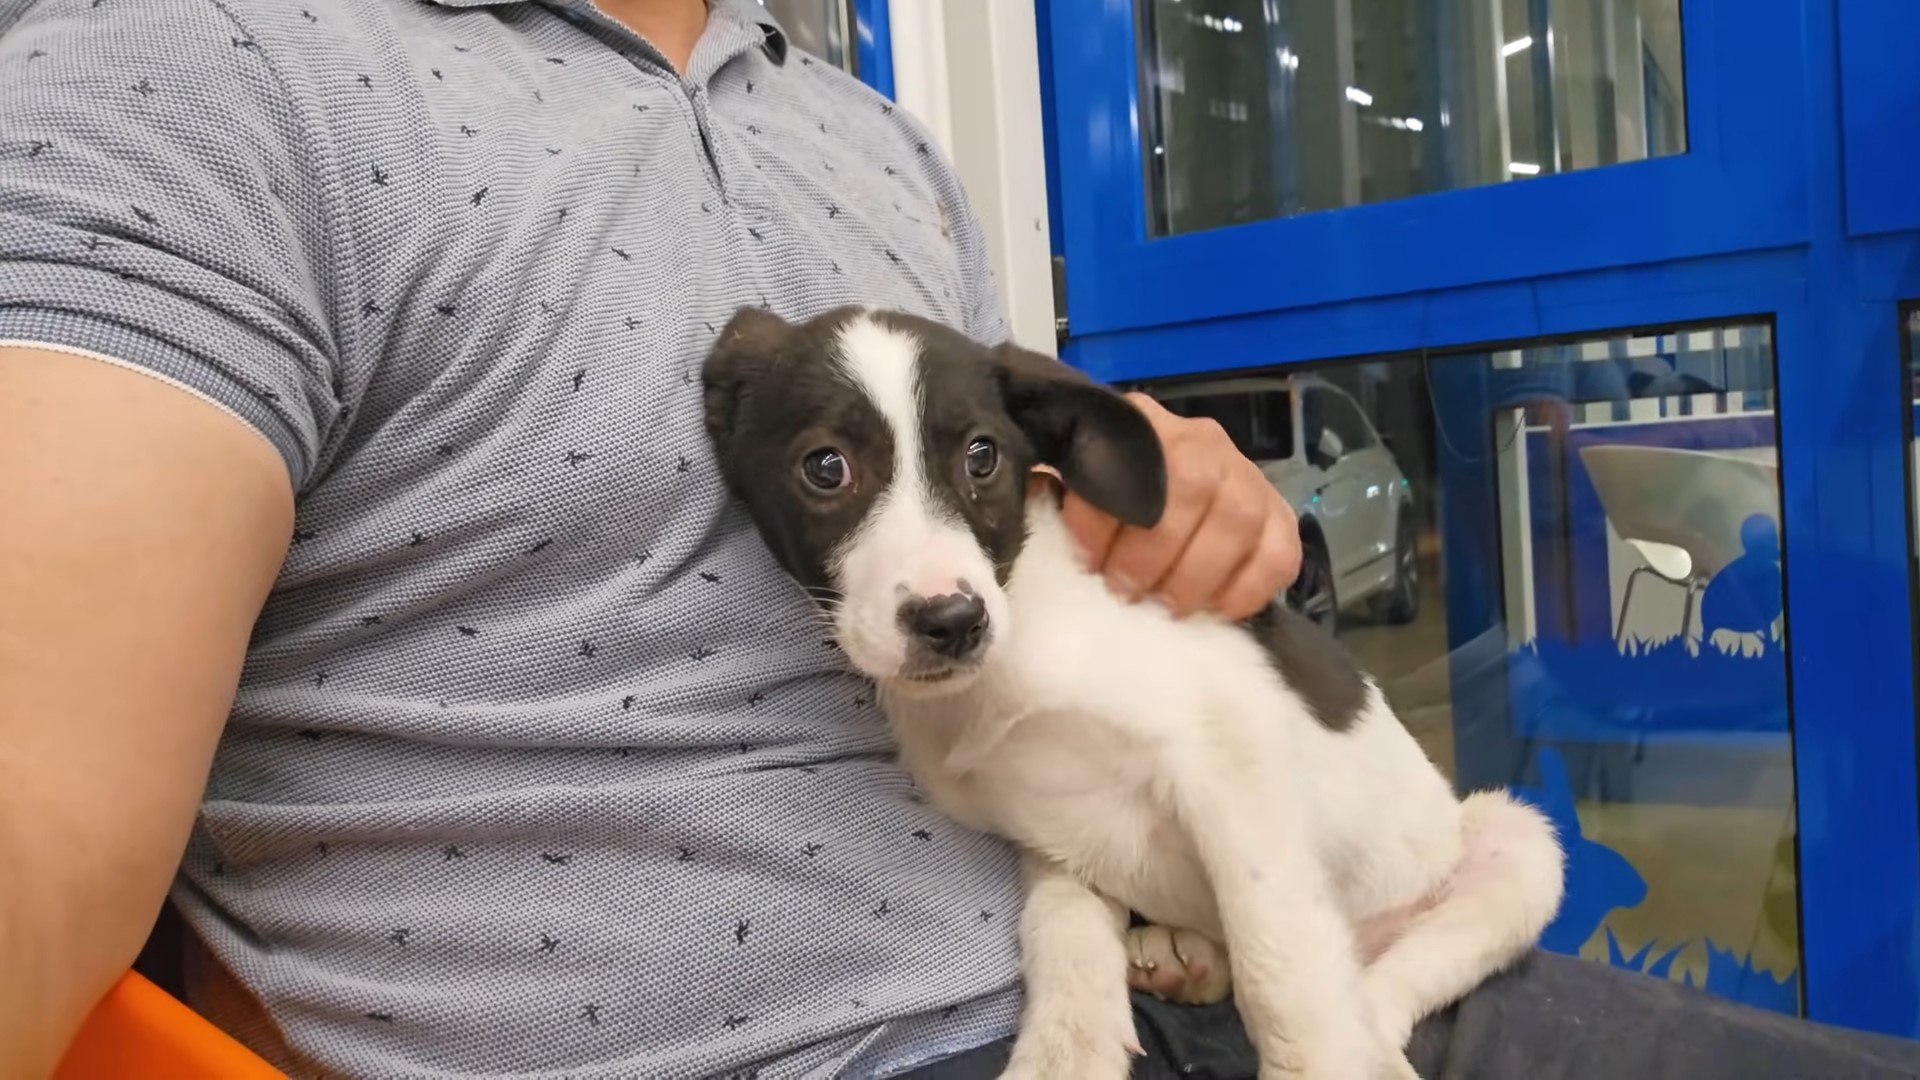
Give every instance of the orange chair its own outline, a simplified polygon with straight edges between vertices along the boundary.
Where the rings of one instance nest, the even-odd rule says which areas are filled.
[[[188,930],[171,903],[165,905],[135,965],[98,1003],[80,1030],[55,1074],[55,1080],[288,1080],[283,1074],[181,1002],[184,984],[180,950]]]
[[[129,971],[94,1008],[55,1074],[57,1080],[287,1080],[279,1071],[137,972]]]

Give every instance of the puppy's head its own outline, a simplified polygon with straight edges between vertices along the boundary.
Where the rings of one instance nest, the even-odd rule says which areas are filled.
[[[1126,523],[1152,525],[1165,507],[1165,465],[1157,437],[1142,414],[1119,395],[1050,358],[1009,345],[990,349],[933,322],[902,314],[847,308],[796,326],[760,309],[741,310],[723,330],[703,369],[706,425],[727,484],[740,497],[777,561],[830,613],[837,641],[860,671],[901,691],[954,687],[980,668],[1010,618],[1003,587],[1024,540],[1026,483],[1035,464],[1053,466],[1071,490]]]

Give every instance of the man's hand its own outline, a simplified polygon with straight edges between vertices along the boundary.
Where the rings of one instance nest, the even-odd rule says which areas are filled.
[[[1242,455],[1216,421],[1178,417],[1144,394],[1127,396],[1146,415],[1161,439],[1168,462],[1168,504],[1160,521],[1152,530],[1125,526],[1069,492],[1063,502],[1063,517],[1091,569],[1104,574],[1115,592],[1129,600],[1152,597],[1181,617],[1207,609],[1235,621],[1256,614],[1294,581],[1302,561],[1297,517],[1253,462]]]

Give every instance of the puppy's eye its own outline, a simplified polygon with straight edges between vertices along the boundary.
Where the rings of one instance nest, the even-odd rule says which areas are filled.
[[[969,474],[976,479],[985,479],[993,475],[999,463],[999,453],[995,444],[989,439],[979,438],[970,443],[966,452],[966,467]]]
[[[831,447],[811,452],[802,462],[801,471],[807,482],[816,488],[825,491],[834,491],[842,489],[850,483],[851,470],[845,456]]]

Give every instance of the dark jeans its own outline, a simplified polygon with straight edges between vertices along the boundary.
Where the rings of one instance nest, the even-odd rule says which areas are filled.
[[[1920,1077],[1920,1042],[1842,1030],[1747,1007],[1675,983],[1554,954],[1536,953],[1515,968],[1486,982],[1465,1000],[1419,1025],[1407,1053],[1423,1080],[1870,1080]],[[1147,1054],[1132,1070],[1135,1080],[1254,1080],[1257,1063],[1231,1002],[1200,1008],[1172,1005],[1135,994],[1136,1025]],[[991,1080],[1004,1065],[1009,1047],[1003,1042],[916,1071],[913,1080]]]

